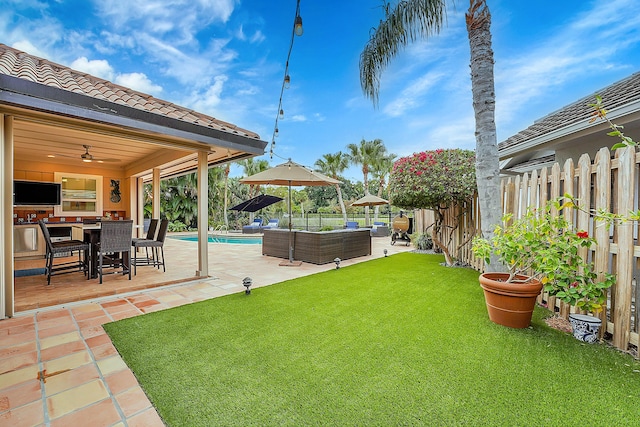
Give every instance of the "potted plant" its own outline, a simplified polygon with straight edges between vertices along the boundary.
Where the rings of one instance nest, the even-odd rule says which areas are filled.
[[[504,219],[505,226],[498,226],[492,239],[475,238],[473,242],[473,253],[488,262],[493,251],[509,271],[502,273],[484,273],[479,278],[484,291],[490,318],[494,322],[510,327],[521,328],[529,326],[536,299],[541,290],[587,313],[599,313],[606,300],[606,290],[614,284],[614,276],[604,273],[600,279],[592,264],[584,259],[581,248],[589,248],[597,242],[585,231],[576,229],[564,216],[563,209],[578,208],[569,195],[552,201],[542,210],[531,209],[521,218],[514,220],[508,214]],[[590,329],[590,336],[582,340],[589,341],[593,333]],[[589,321],[599,318],[589,316]]]

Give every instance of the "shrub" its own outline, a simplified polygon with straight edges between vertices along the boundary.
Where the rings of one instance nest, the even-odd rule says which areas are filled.
[[[422,233],[418,234],[411,234],[411,241],[414,247],[419,250],[429,250],[433,248],[433,243],[432,239],[430,235],[426,233]]]

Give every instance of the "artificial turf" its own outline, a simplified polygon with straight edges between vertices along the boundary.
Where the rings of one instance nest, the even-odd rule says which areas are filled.
[[[477,272],[469,269],[443,267],[442,256],[404,253],[255,289],[248,295],[240,293],[107,324],[105,330],[168,426],[266,425],[376,425],[546,425],[636,425],[640,419],[640,362],[603,344],[581,344],[570,335],[547,327],[542,318],[551,313],[537,307],[531,328],[516,330],[493,324],[488,319]]]

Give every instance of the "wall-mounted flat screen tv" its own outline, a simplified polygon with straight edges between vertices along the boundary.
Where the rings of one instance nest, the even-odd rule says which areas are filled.
[[[14,181],[14,195],[13,202],[14,206],[51,206],[60,205],[61,201],[61,184],[52,182],[20,181]]]

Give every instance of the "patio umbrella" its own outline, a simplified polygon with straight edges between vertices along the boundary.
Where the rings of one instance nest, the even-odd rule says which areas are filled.
[[[312,170],[294,162],[289,159],[287,162],[245,178],[241,179],[240,182],[247,184],[261,185],[259,184],[288,186],[289,210],[289,264],[293,265],[293,257],[291,207],[291,186],[327,186],[341,183],[339,181]]]
[[[354,206],[371,206],[389,204],[389,201],[386,200],[374,195],[367,195],[357,200],[350,205]]]
[[[389,201],[386,200],[374,195],[369,194],[357,200],[350,205],[353,206],[372,206],[389,204]],[[367,226],[370,224],[366,224]],[[367,218],[368,221],[368,215]]]
[[[250,199],[243,202],[235,206],[230,208],[230,210],[234,210],[248,212],[255,212],[261,209],[283,200],[283,198],[275,196],[262,194]]]

